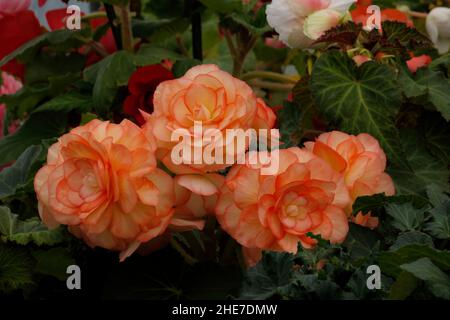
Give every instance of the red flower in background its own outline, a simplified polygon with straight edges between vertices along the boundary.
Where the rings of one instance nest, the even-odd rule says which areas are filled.
[[[27,42],[41,34],[41,27],[39,22],[34,13],[28,9],[31,2],[30,0],[19,0],[15,1],[7,0],[0,0],[0,30],[3,30],[0,33],[0,60]],[[14,59],[2,67],[1,69],[22,79],[24,75],[24,66]]]
[[[401,22],[406,24],[410,27],[414,26],[413,22],[409,18],[406,13],[400,11],[396,9],[385,9],[381,11],[381,18],[382,22],[385,21],[394,21]]]
[[[61,8],[59,9],[51,10],[46,13],[46,18],[48,23],[51,30],[57,30],[65,28],[66,20],[68,16],[66,8]],[[106,52],[110,54],[114,53],[117,49],[111,29],[109,28],[108,30],[99,41],[106,51]],[[90,25],[92,29],[96,29],[104,25],[108,22],[107,18],[99,17],[101,18],[97,18],[89,20]],[[87,56],[87,65],[90,65],[102,59],[98,54],[93,52]],[[82,12],[81,15],[85,15]]]
[[[370,6],[372,4],[372,0],[358,0],[356,4],[358,6]]]
[[[46,14],[46,19],[51,30],[57,30],[65,28],[66,22],[66,20],[68,16],[67,12],[67,8],[59,8],[61,9],[56,9],[47,11]],[[85,15],[81,12],[81,16]]]
[[[109,28],[107,32],[105,34],[100,40],[100,42],[106,50],[106,51],[111,54],[118,50],[117,49],[113,34],[111,28]],[[90,24],[91,26],[94,30],[108,23],[108,19],[106,18],[96,18],[90,20]]]
[[[128,87],[130,94],[126,99],[124,103],[124,110],[125,114],[134,117],[139,125],[146,123],[140,112],[140,109],[148,113],[153,112],[153,95],[158,85],[164,81],[174,79],[173,75],[169,70],[158,64],[143,67],[134,72],[129,80]]]
[[[361,23],[364,27],[367,23],[367,21],[371,15],[367,13],[367,8],[372,4],[371,0],[362,0],[358,1],[355,9],[351,11],[352,18],[355,23]],[[388,21],[395,21],[404,23],[411,27],[413,26],[413,22],[409,18],[407,14],[396,9],[382,9],[381,12],[381,22]]]
[[[418,69],[424,67],[428,65],[432,62],[432,58],[430,56],[426,55],[422,55],[417,57],[412,57],[411,59],[406,62],[409,69],[412,73],[416,73]]]

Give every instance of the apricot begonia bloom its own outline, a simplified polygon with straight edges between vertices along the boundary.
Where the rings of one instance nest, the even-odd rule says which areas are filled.
[[[378,227],[379,221],[378,217],[372,217],[371,213],[368,213],[364,215],[362,212],[358,212],[356,216],[352,217],[352,222],[361,226],[366,227],[372,229],[376,229],[374,228]]]
[[[210,195],[216,188],[212,182],[204,178],[204,174],[218,171],[232,165],[225,162],[227,152],[236,159],[238,154],[244,154],[228,146],[226,137],[227,129],[256,129],[271,129],[274,125],[276,118],[275,114],[262,100],[257,98],[251,88],[244,82],[219,69],[216,65],[200,65],[192,68],[181,78],[163,82],[157,88],[154,94],[154,111],[151,115],[145,114],[146,123],[143,128],[149,134],[155,136],[158,148],[156,157],[171,171],[179,175],[187,175],[184,179],[192,178],[191,186],[195,186],[195,190],[190,190],[202,195]],[[223,141],[212,140],[201,144],[203,150],[211,146],[216,151],[219,147],[224,153],[222,163],[205,163],[201,151],[199,163],[184,163],[175,165],[172,159],[172,150],[180,141],[172,141],[172,134],[183,129],[186,140],[192,140],[192,145],[200,139],[195,132],[195,126],[199,122],[202,127],[203,135],[209,128],[222,134]],[[192,154],[198,156],[197,152],[193,151]]]
[[[198,179],[208,179],[215,188],[207,195],[202,195],[203,192],[195,192],[196,182],[191,175],[182,175],[175,177],[175,191],[176,199],[175,212],[171,222],[170,228],[174,230],[185,231],[185,230],[196,229],[201,230],[204,226],[204,217],[210,214],[214,214],[215,209],[220,191],[225,182],[225,178],[221,175],[217,174],[208,174],[203,177],[198,177]]]
[[[312,247],[317,241],[307,236],[310,232],[337,244],[344,240],[348,232],[348,219],[343,209],[350,204],[351,200],[341,174],[337,173],[324,161],[310,152],[299,148],[279,150],[279,170],[273,175],[261,175],[261,167],[257,165],[251,165],[249,160],[246,164],[233,166],[226,179],[226,187],[220,195],[216,209],[216,216],[222,227],[226,231],[242,245],[250,249],[263,249],[296,253],[299,241],[306,249]],[[252,252],[251,256],[256,256],[255,250],[246,250]]]
[[[344,175],[345,182],[349,190],[350,195],[353,201],[358,197],[371,195],[379,193],[384,193],[389,196],[395,194],[395,188],[391,177],[385,172],[386,166],[386,155],[375,138],[368,134],[360,134],[357,136],[350,135],[342,132],[334,131],[320,135],[315,142],[309,142],[305,143],[306,148],[327,162],[337,171]],[[346,212],[350,213],[352,207],[348,207]]]
[[[155,151],[156,143],[143,133],[141,129],[130,121],[125,120],[118,124],[93,120],[87,124],[76,128],[61,137],[48,151],[47,163],[36,175],[34,183],[39,203],[39,213],[45,224],[50,227],[55,227],[61,224],[68,225],[71,232],[77,236],[83,238],[91,247],[98,246],[111,250],[122,251],[121,258],[123,259],[134,251],[140,244],[156,237],[164,232],[169,224],[173,214],[173,205],[175,201],[173,179],[166,173],[156,167]]]

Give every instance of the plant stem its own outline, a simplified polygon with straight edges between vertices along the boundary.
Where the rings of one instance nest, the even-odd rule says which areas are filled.
[[[257,40],[257,36],[253,36],[247,41],[239,41],[240,45],[242,46],[239,51],[239,45],[237,50],[238,54],[235,60],[233,71],[233,75],[237,77],[241,75],[243,68],[245,60],[248,54],[253,48]]]
[[[114,6],[117,15],[118,15],[120,22],[122,42],[123,49],[127,51],[132,52],[134,51],[134,44],[131,25],[131,17],[129,7],[129,5],[122,5],[120,6]]]
[[[108,56],[109,54],[101,43],[100,43],[84,37],[80,37],[78,38],[82,41],[93,50],[101,56],[104,57]]]
[[[257,78],[266,79],[294,84],[298,82],[298,80],[292,77],[278,73],[267,71],[252,71],[245,74],[241,77],[241,80],[246,81]]]
[[[262,88],[267,89],[278,91],[290,91],[294,88],[294,84],[283,84],[266,81],[260,80],[251,80],[249,83],[250,85]]]
[[[176,36],[176,41],[179,48],[182,54],[187,57],[188,55],[189,57],[189,53],[185,45],[184,44],[182,37],[179,35]]]
[[[428,15],[427,13],[419,12],[411,11],[406,12],[411,16],[417,18],[422,18],[426,19]]]
[[[312,75],[313,65],[313,61],[311,57],[309,59],[308,57],[307,64],[307,69],[308,75]]]
[[[117,27],[116,22],[116,15],[113,6],[109,4],[104,3],[104,7],[107,15],[109,24],[112,31],[116,46],[118,50],[122,50],[122,43],[120,31]]]
[[[226,41],[231,55],[233,59],[233,75],[236,77],[240,77],[244,64],[246,58],[248,54],[253,48],[257,40],[258,37],[251,35],[250,39],[247,35],[246,37],[241,34],[237,34],[236,45],[230,30],[225,30],[224,32]]]
[[[175,250],[182,256],[189,265],[193,265],[198,262],[197,259],[196,259],[187,253],[177,241],[172,237],[170,241],[170,243]]]
[[[89,45],[92,49],[102,57],[107,57],[109,54],[103,46],[102,44],[95,41],[92,41]]]
[[[240,60],[240,54],[236,48],[231,32],[229,30],[225,30],[224,33],[228,48],[229,48],[230,53],[233,60],[233,75],[236,76],[240,73],[240,71],[242,68],[242,63]]]
[[[102,18],[107,17],[107,13],[105,12],[100,11],[96,12],[86,15],[82,17],[81,18],[82,21],[87,21],[98,18]]]
[[[203,59],[202,36],[202,19],[201,14],[199,11],[200,7],[200,3],[196,0],[191,0],[191,18],[192,34],[193,54],[193,58],[202,61]]]
[[[230,51],[230,53],[234,60],[237,55],[237,51],[235,47],[233,39],[231,34],[230,31],[226,30],[225,29],[224,33],[227,44]]]

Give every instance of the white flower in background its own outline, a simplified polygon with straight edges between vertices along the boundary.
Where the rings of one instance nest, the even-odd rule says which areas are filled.
[[[448,52],[450,48],[450,8],[441,7],[437,7],[432,10],[428,15],[426,21],[426,28],[429,35],[432,41],[439,52],[441,54]]]
[[[327,30],[334,26],[338,25],[342,17],[341,13],[337,11],[328,9],[324,9],[313,13],[306,18],[304,22],[303,31],[306,36],[311,39],[317,39]]]
[[[327,30],[337,25],[348,17],[347,13],[349,8],[357,0],[273,0],[271,4],[267,6],[266,13],[269,25],[275,29],[279,35],[279,39],[292,48],[307,48]]]

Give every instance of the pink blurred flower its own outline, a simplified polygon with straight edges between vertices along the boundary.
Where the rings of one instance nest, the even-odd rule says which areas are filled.
[[[353,59],[357,65],[358,66],[360,66],[366,62],[373,60],[369,57],[364,55],[355,55],[353,58]]]
[[[30,6],[31,4],[31,0],[0,0],[0,19],[7,15],[13,15],[17,13],[22,11],[26,11]]]
[[[22,83],[10,75],[5,72],[1,72],[2,80],[2,84],[0,88],[0,96],[13,94],[20,90],[22,87]],[[3,127],[4,119],[6,112],[6,105],[4,104],[0,104],[0,138],[4,137],[3,136]],[[9,132],[13,132],[16,130],[16,126],[17,125],[13,124],[9,127]]]
[[[431,57],[427,55],[423,55],[416,57],[412,57],[411,59],[406,62],[408,67],[411,72],[412,73],[416,73],[418,69],[426,66],[430,64],[432,61]]]
[[[265,37],[265,45],[269,47],[271,47],[277,49],[281,49],[286,47],[286,46],[283,42],[276,38],[271,37],[267,37],[266,39]]]

